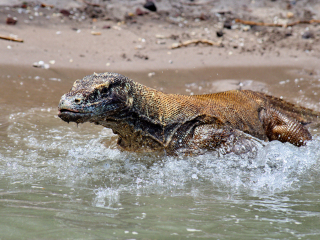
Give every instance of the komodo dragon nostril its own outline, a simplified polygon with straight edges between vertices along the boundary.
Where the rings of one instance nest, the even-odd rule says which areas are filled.
[[[81,99],[77,98],[76,100],[75,98],[75,103],[79,104],[81,101]]]

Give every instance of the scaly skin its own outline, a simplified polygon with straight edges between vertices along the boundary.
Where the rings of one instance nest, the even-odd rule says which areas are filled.
[[[71,90],[62,97],[59,104],[59,117],[66,122],[74,122],[78,123],[91,122],[110,128],[119,136],[118,143],[123,149],[130,151],[155,151],[162,150],[169,154],[176,154],[180,152],[188,154],[200,154],[208,150],[218,150],[223,153],[233,152],[240,153],[251,151],[256,147],[257,142],[276,140],[283,142],[289,142],[297,146],[301,146],[308,140],[312,139],[311,135],[304,125],[319,119],[320,113],[289,103],[277,98],[257,92],[246,90],[235,90],[213,94],[189,96],[173,94],[166,94],[139,84],[117,73],[95,74],[76,80]]]

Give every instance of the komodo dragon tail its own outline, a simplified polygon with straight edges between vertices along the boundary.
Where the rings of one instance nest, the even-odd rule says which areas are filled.
[[[282,99],[269,95],[265,95],[269,102],[274,108],[279,109],[286,112],[287,115],[295,119],[304,125],[314,122],[320,121],[320,112],[319,112],[300,106],[290,103]]]

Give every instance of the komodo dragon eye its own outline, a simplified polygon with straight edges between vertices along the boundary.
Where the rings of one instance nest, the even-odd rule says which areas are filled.
[[[100,92],[101,95],[105,95],[109,93],[109,88],[105,87],[101,89]]]

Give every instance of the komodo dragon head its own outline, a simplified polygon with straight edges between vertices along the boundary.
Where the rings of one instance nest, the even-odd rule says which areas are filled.
[[[80,80],[76,80],[70,91],[62,96],[58,107],[59,111],[58,115],[63,121],[70,122],[83,123],[88,121],[97,123],[107,117],[112,119],[112,116],[119,116],[123,111],[128,109],[132,104],[132,99],[129,94],[131,80],[120,74],[116,73],[106,73],[98,74],[97,73],[87,76]]]

